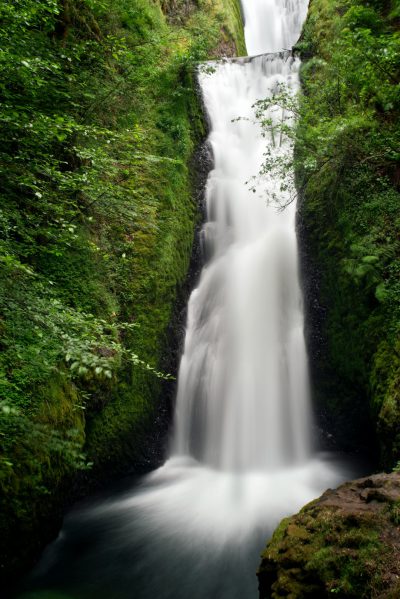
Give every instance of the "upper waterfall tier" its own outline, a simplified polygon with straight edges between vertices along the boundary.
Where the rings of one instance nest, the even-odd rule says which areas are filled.
[[[245,35],[247,51],[250,56],[272,52],[278,52],[284,49],[290,49],[297,41],[300,35],[302,25],[307,14],[308,0],[249,0],[242,2],[245,24]]]

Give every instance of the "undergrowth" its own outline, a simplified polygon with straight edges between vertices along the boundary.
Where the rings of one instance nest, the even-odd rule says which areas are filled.
[[[29,535],[52,502],[57,503],[63,485],[79,470],[119,461],[121,469],[140,449],[141,439],[155,408],[162,378],[159,366],[176,291],[187,271],[197,213],[192,199],[189,166],[194,146],[206,132],[195,91],[194,69],[197,63],[219,52],[219,45],[243,52],[239,5],[233,0],[189,2],[152,2],[145,0],[17,0],[0,5],[0,118],[3,136],[0,151],[1,184],[0,235],[0,502],[2,538],[1,566],[18,563],[29,550]],[[27,544],[18,556],[21,534]]]
[[[400,158],[400,60],[399,5],[397,1],[374,0],[364,3],[354,0],[337,0],[329,4],[324,0],[314,0],[311,5],[301,39],[297,46],[304,60],[301,72],[302,90],[295,144],[295,166],[298,188],[302,197],[301,212],[321,278],[321,300],[326,309],[325,329],[329,347],[327,359],[340,384],[331,396],[329,410],[345,413],[355,404],[359,415],[353,410],[354,418],[362,419],[366,411],[371,414],[380,441],[382,464],[391,467],[400,457],[399,421],[400,417],[400,360],[399,353],[400,315],[400,214],[399,210]]]

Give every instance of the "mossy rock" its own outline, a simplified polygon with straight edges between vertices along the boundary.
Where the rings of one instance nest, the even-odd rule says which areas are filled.
[[[335,490],[328,490],[318,499],[306,506],[296,515],[282,521],[262,555],[262,561],[258,571],[260,599],[299,598],[320,598],[333,596],[355,598],[386,598],[398,596],[400,569],[400,531],[398,527],[400,519],[400,473],[376,475],[346,483]]]

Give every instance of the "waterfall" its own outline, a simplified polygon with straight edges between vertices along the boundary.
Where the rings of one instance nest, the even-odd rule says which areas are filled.
[[[296,43],[307,9],[307,0],[242,0],[247,48],[257,56],[216,61],[199,70],[199,81],[210,125],[208,141],[214,161],[205,189],[207,214],[201,235],[205,261],[198,284],[189,299],[185,341],[179,371],[175,418],[170,456],[165,465],[145,478],[137,492],[118,504],[118,510],[134,510],[145,523],[144,537],[153,534],[163,538],[168,548],[167,566],[183,574],[178,555],[193,555],[198,571],[211,559],[214,571],[227,550],[241,543],[253,548],[253,559],[260,549],[257,539],[264,541],[280,520],[346,477],[345,469],[331,458],[317,453],[311,441],[312,422],[302,296],[299,281],[298,253],[295,226],[295,201],[281,212],[268,201],[277,192],[285,204],[288,199],[275,178],[257,181],[253,187],[246,183],[258,174],[267,146],[282,154],[292,151],[291,144],[281,136],[267,135],[255,120],[254,103],[273,94],[282,84],[293,94],[299,89],[300,60],[284,47]],[[211,597],[203,580],[193,597]],[[240,571],[243,561],[239,549],[231,565]],[[241,592],[235,590],[225,597],[252,597],[249,590]],[[282,114],[272,110],[268,116],[276,123]]]
[[[242,0],[245,25],[245,37],[248,54],[252,56],[264,53],[273,53],[291,49],[298,39],[301,31],[302,25],[306,17],[308,5],[308,0]]]
[[[256,184],[255,194],[246,183],[259,172],[266,146],[283,153],[292,151],[288,140],[265,136],[254,118],[253,103],[273,93],[282,83],[295,93],[299,86],[299,61],[286,49],[296,42],[307,8],[305,0],[243,0],[247,49],[256,57],[219,61],[200,71],[199,79],[210,124],[209,144],[213,154],[213,166],[206,185],[207,219],[201,234],[206,262],[189,302],[185,342],[179,372],[175,420],[171,456],[162,467],[145,477],[127,492],[72,514],[55,544],[41,562],[38,577],[46,570],[63,581],[63,589],[78,589],[77,597],[132,599],[253,599],[257,596],[256,570],[261,549],[281,518],[294,512],[328,488],[353,474],[334,458],[318,454],[311,444],[311,410],[295,226],[295,203],[280,212],[268,201],[274,193],[281,193],[279,182],[273,179]],[[63,562],[60,556],[66,556],[67,567],[54,575],[53,564]],[[89,542],[79,542],[83,529],[89,529]],[[90,533],[97,541],[96,549],[92,551]],[[69,569],[68,562],[74,554],[78,556]],[[71,571],[80,583],[74,587]],[[270,112],[273,120],[281,117],[275,112]],[[72,540],[77,537],[77,554]]]
[[[266,144],[279,144],[279,140],[263,138],[260,126],[254,122],[253,104],[259,99],[267,97],[282,83],[295,92],[298,86],[299,60],[287,53],[259,56],[251,60],[227,61],[216,65],[214,73],[202,72],[200,82],[211,125],[209,140],[214,160],[214,167],[209,176],[206,189],[207,221],[203,230],[205,253],[210,258],[190,299],[185,345],[179,373],[176,424],[176,451],[180,454],[189,453],[203,463],[225,470],[267,469],[297,462],[310,457],[310,414],[306,348],[303,333],[303,310],[298,274],[294,203],[281,212],[268,205],[268,193],[276,192],[276,182],[271,180],[264,194],[264,181],[259,182],[263,193],[254,193],[245,183],[260,170]],[[288,143],[276,151],[292,151]],[[237,121],[239,115],[246,120]]]
[[[279,193],[279,182],[271,179],[262,194],[245,184],[260,171],[266,144],[279,153],[292,151],[290,144],[281,139],[275,140],[273,133],[267,139],[254,119],[254,103],[270,96],[281,86],[295,94],[298,88],[299,60],[283,49],[297,41],[308,4],[303,0],[245,0],[243,4],[247,47],[251,53],[274,52],[249,59],[226,60],[200,72],[199,79],[211,126],[209,140],[214,162],[206,187],[207,220],[202,232],[204,253],[209,259],[189,302],[186,339],[179,372],[174,451],[181,455],[191,455],[202,463],[219,469],[236,471],[267,470],[303,461],[311,456],[310,406],[306,351],[303,332],[303,308],[299,282],[294,202],[281,213],[267,203],[270,197]],[[267,115],[274,120],[281,118],[275,111]]]

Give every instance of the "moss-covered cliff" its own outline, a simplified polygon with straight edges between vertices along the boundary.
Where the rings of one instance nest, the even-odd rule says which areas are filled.
[[[0,572],[6,575],[18,570],[47,536],[46,523],[62,505],[61,496],[73,484],[79,471],[86,472],[85,479],[102,476],[111,470],[126,471],[130,465],[144,460],[144,441],[157,413],[163,377],[159,370],[173,368],[173,361],[166,359],[167,331],[178,289],[187,275],[197,215],[189,169],[193,152],[205,133],[193,72],[194,64],[208,57],[245,52],[239,2],[235,0],[162,0],[20,0],[1,4],[1,164],[2,172],[0,226],[0,346],[0,449]]]
[[[400,224],[400,152],[400,90],[399,86],[400,66],[399,3],[391,0],[372,0],[367,3],[356,0],[312,0],[307,20],[298,46],[304,61],[301,73],[302,91],[295,157],[298,188],[301,194],[300,233],[308,269],[314,272],[313,291],[306,284],[312,333],[311,342],[319,411],[336,424],[337,436],[345,429],[347,438],[358,443],[363,431],[356,435],[357,428],[367,430],[367,443],[372,444],[367,421],[372,421],[380,446],[382,464],[390,467],[400,459],[400,341],[400,290],[399,286],[400,256],[399,232]],[[327,346],[321,345],[313,327],[319,325]],[[320,307],[316,306],[316,286]]]
[[[374,448],[371,425],[379,442],[381,464],[390,468],[400,460],[400,362],[399,358],[400,308],[399,274],[400,270],[400,177],[400,64],[399,3],[391,0],[372,0],[367,3],[356,0],[311,0],[307,21],[297,47],[303,58],[301,73],[302,93],[300,98],[294,162],[298,189],[300,194],[299,233],[305,268],[304,282],[308,315],[308,329],[317,407],[342,443],[354,448],[362,440]],[[377,475],[345,484],[335,491],[329,490],[294,516],[282,521],[263,554],[259,572],[260,598],[291,597],[400,597],[399,576],[400,539],[399,534],[400,476],[395,473]]]

